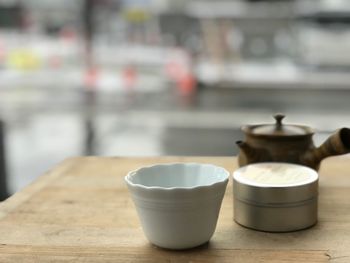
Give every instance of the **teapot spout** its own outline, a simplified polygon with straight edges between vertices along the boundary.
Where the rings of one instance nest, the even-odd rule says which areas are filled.
[[[350,152],[350,128],[341,128],[332,135],[319,147],[311,150],[307,152],[303,158],[302,163],[313,168],[317,170],[319,167],[321,161],[326,157],[340,155],[345,154]]]
[[[241,141],[236,141],[237,146],[239,147],[243,154],[243,155],[240,154],[239,162],[240,166],[252,163],[260,162],[265,161],[266,156],[267,156],[262,149],[257,148],[253,147],[249,144],[247,142]]]

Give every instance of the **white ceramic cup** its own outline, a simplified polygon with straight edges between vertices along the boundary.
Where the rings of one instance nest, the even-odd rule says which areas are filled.
[[[185,249],[198,246],[209,241],[215,230],[222,201],[228,181],[229,176],[229,172],[223,168],[209,164],[185,163],[177,163],[175,164],[161,164],[143,168],[130,172],[125,178],[128,188],[130,192],[139,216],[145,235],[150,242],[160,247],[171,249]]]

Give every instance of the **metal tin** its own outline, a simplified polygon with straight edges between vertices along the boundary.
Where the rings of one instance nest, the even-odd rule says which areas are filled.
[[[282,163],[257,163],[242,167],[233,173],[234,213],[234,219],[237,223],[246,227],[258,230],[270,232],[286,232],[304,229],[313,226],[317,221],[318,195],[318,175],[316,171],[310,168],[296,164]]]

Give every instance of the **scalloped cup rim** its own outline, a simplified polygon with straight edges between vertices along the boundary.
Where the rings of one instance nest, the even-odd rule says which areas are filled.
[[[126,175],[124,179],[127,184],[132,187],[141,189],[146,190],[156,190],[165,191],[188,190],[192,190],[209,188],[224,184],[229,180],[230,174],[225,168],[212,164],[205,163],[187,162],[176,162],[172,163],[164,163],[151,165],[142,167],[135,170],[131,171]],[[185,166],[189,165],[208,166],[213,168],[217,168],[221,169],[224,173],[224,175],[222,179],[212,183],[208,184],[197,185],[189,187],[179,186],[170,187],[154,186],[147,186],[139,183],[135,183],[131,181],[131,178],[141,171],[148,169],[150,169],[161,166],[173,166],[176,165]]]

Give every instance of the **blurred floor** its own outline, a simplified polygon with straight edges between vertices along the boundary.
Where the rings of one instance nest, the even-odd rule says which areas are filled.
[[[350,90],[296,90],[286,89],[282,90],[266,89],[221,89],[208,87],[201,90],[191,104],[185,103],[169,92],[138,95],[130,99],[117,94],[99,94],[91,127],[94,135],[93,146],[95,155],[120,156],[183,155],[234,155],[238,153],[234,142],[243,137],[238,128],[243,124],[273,122],[271,115],[276,112],[282,112],[287,115],[286,122],[307,124],[315,128],[318,132],[315,137],[316,144],[320,144],[333,130],[343,126],[350,127],[349,102]],[[24,104],[22,99],[11,102],[11,107],[6,107],[6,103],[1,104],[7,126],[6,137],[8,168],[8,182],[11,193],[17,191],[57,163],[70,156],[84,155],[86,147],[85,115],[82,94],[72,91],[60,92],[52,91],[59,100],[27,100]],[[15,96],[8,91],[5,97]],[[45,96],[44,92],[39,92],[40,96]]]

